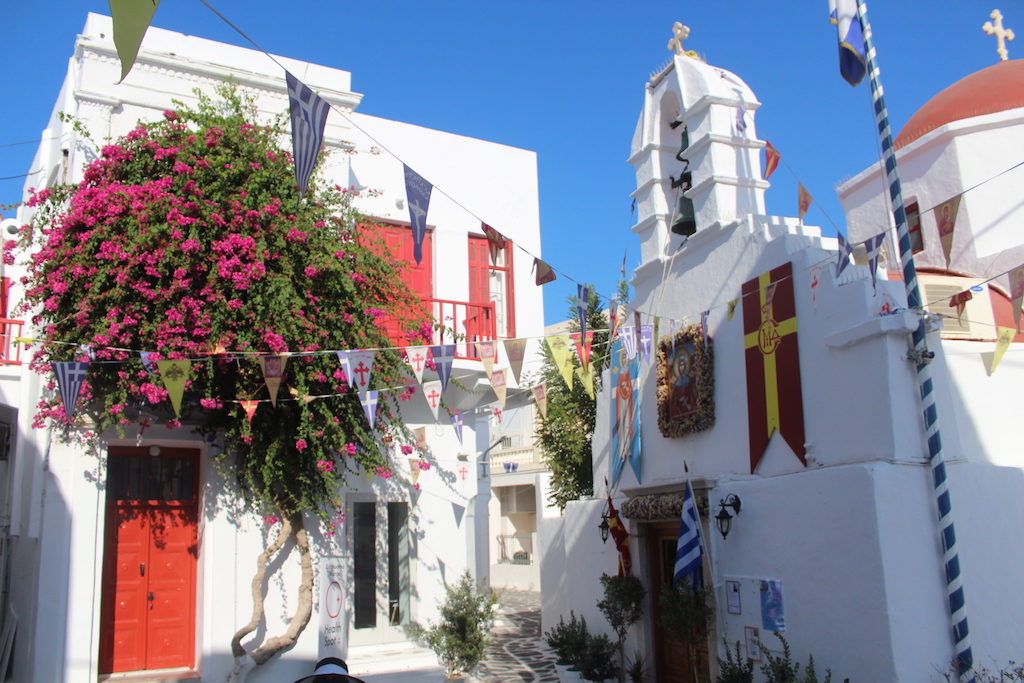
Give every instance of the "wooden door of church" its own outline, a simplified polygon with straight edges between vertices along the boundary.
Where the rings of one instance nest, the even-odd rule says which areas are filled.
[[[672,583],[679,530],[679,523],[651,523],[648,538],[648,585],[652,587],[649,597],[653,625],[656,681],[660,683],[701,683],[709,677],[709,650],[706,642],[696,647],[692,654],[689,647],[672,638],[659,624],[660,614],[659,596],[662,589]]]

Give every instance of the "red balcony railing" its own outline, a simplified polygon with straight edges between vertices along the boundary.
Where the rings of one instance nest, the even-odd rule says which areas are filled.
[[[474,342],[497,340],[496,316],[493,303],[473,303],[427,298],[422,298],[422,313],[429,315],[433,323],[442,325],[441,330],[434,329],[431,344],[456,344],[456,357],[468,359],[479,359]],[[402,321],[391,318],[385,318],[380,322],[393,345],[399,347],[406,347],[412,345],[402,331]]]
[[[0,318],[0,365],[21,365],[21,353],[22,345],[14,341],[16,338],[21,337],[24,323],[23,321],[4,318]]]

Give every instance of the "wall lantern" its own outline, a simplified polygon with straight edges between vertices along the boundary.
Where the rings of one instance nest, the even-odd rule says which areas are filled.
[[[731,529],[733,516],[726,509],[726,507],[733,507],[734,514],[738,514],[741,508],[741,499],[735,494],[730,494],[724,499],[720,500],[720,511],[715,517],[718,528],[724,539],[727,537]]]
[[[607,511],[601,514],[602,520],[599,526],[600,535],[603,543],[606,543],[609,537],[610,526],[609,523],[609,517]]]

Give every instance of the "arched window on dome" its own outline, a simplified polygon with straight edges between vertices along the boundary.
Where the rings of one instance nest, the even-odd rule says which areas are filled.
[[[923,234],[921,228],[920,214],[917,199],[912,197],[905,201],[904,205],[909,236],[913,253],[915,254],[924,250],[924,245]]]

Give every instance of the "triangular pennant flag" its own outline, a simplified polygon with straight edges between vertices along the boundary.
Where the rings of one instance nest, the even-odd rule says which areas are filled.
[[[422,426],[412,430],[416,438],[416,447],[422,452],[426,452],[427,447],[426,434],[426,426]]]
[[[376,390],[371,390],[359,395],[360,401],[362,405],[371,430],[374,428],[377,409],[379,392]]]
[[[568,354],[568,349],[569,335],[553,335],[546,337],[546,341],[552,354],[555,366],[559,369],[567,385],[571,389],[573,384],[571,359]]]
[[[594,333],[592,330],[586,333],[586,339],[581,339],[580,333],[575,333],[571,335],[582,367],[589,367]]]
[[[533,388],[534,397],[543,418],[547,419],[547,406],[546,387],[543,383],[534,387]]]
[[[348,351],[342,350],[337,350],[337,355],[344,375],[343,380],[347,385],[354,388],[352,379],[351,366],[349,360]]]
[[[763,180],[768,180],[777,168],[782,155],[777,150],[770,142],[765,141],[765,168],[763,176]]]
[[[417,266],[422,261],[422,246],[426,233],[426,221],[433,185],[409,167],[404,165],[404,170],[407,199],[410,215],[410,222],[413,234],[414,256]]]
[[[947,266],[948,267],[951,261],[951,252],[953,244],[953,237],[956,219],[960,202],[961,195],[957,195],[951,199],[941,204],[934,209],[936,222],[941,243]]]
[[[640,348],[643,359],[646,364],[650,365],[652,361],[653,352],[653,325],[649,324],[641,325],[640,342]]]
[[[798,183],[798,217],[802,222],[802,219],[809,209],[813,198],[806,188],[800,183]]]
[[[90,362],[96,362],[96,354],[94,346],[91,344],[79,344],[78,347],[84,356],[87,357]]]
[[[406,362],[410,365],[414,373],[417,383],[422,384],[422,375],[428,359],[428,347],[424,346],[414,346],[405,349]]]
[[[487,224],[482,224],[482,230],[487,238],[489,243],[489,251],[492,267],[498,266],[498,259],[500,252],[506,247],[506,241],[503,235]]]
[[[286,79],[289,98],[289,104],[293,143],[293,156],[300,199],[305,193],[322,144],[324,131],[330,106],[307,86],[286,70]]]
[[[634,332],[635,328],[631,326],[629,327],[621,327],[619,340],[620,339],[628,360],[633,360],[636,356],[638,351],[637,342],[637,338]]]
[[[501,424],[503,421],[503,409],[499,402],[494,402],[487,405],[491,410],[492,416],[495,420],[495,424]]]
[[[463,445],[463,433],[464,419],[462,413],[458,411],[453,411],[450,417],[451,422],[455,430],[456,435],[459,441],[460,445]]]
[[[431,410],[431,412],[436,422],[438,418],[438,410],[440,406],[443,389],[441,380],[430,380],[423,383],[423,394]]]
[[[55,362],[51,364],[55,374],[59,391],[64,408],[65,416],[71,421],[75,411],[77,399],[83,384],[89,364],[88,362],[74,361],[72,362]]]
[[[873,289],[877,289],[876,273],[881,253],[881,248],[886,234],[884,232],[863,242],[867,255],[869,268],[872,279]]]
[[[414,488],[410,493],[410,500],[412,507],[416,508],[418,506],[418,502],[422,492],[418,488]]]
[[[587,312],[589,301],[589,287],[585,285],[578,285],[577,309],[581,335],[585,334],[587,327]]]
[[[841,232],[837,232],[838,247],[837,262],[835,275],[836,279],[850,263],[850,258],[853,254],[853,249]]]
[[[450,379],[456,351],[456,345],[452,345],[439,345],[430,347],[431,354],[435,364],[436,371],[441,382],[442,394],[446,389]]]
[[[731,322],[733,318],[736,308],[741,299],[737,298],[728,302],[728,307],[727,322]]]
[[[634,323],[633,332],[635,337],[636,347],[639,350],[640,342],[640,338],[642,333],[641,326],[641,316],[640,312],[635,310],[634,313]]]
[[[491,378],[491,384],[497,398],[503,409],[505,406],[507,389],[504,369],[502,369],[493,371]]]
[[[616,298],[613,298],[610,303],[609,308],[609,340],[614,339],[620,321],[618,314],[618,302]]]
[[[240,403],[247,417],[248,423],[251,429],[251,425],[254,414],[260,402],[256,400],[242,400]]]
[[[497,359],[497,351],[495,342],[491,341],[485,341],[483,342],[476,342],[476,346],[478,355],[481,360],[487,376],[489,380],[492,375],[493,367]]]
[[[180,414],[181,400],[190,371],[191,362],[187,360],[162,360],[157,362],[158,370],[176,415]]]
[[[1007,349],[1015,336],[1015,330],[1011,328],[997,327],[997,342],[994,352],[987,352],[982,354],[986,364],[987,375],[991,376],[995,371]]]
[[[593,371],[593,367],[589,366],[585,367],[576,367],[576,375],[578,376],[588,395],[591,399],[595,398],[594,390]]]
[[[156,375],[156,366],[155,361],[151,359],[153,352],[144,351],[140,351],[140,356],[144,367],[150,375]]]
[[[959,322],[966,307],[967,302],[973,299],[973,295],[970,289],[958,293],[952,296],[948,306],[951,308],[955,308],[958,318]]]
[[[147,2],[139,0],[109,0],[109,6],[113,27],[113,39],[121,66],[121,76],[119,82],[123,81],[132,68],[145,35],[159,4],[160,0],[151,0]]]
[[[289,354],[282,354],[278,355],[261,355],[256,358],[261,368],[264,377],[264,381],[269,393],[272,404],[276,407],[277,395],[283,377]]]
[[[711,311],[707,310],[701,313],[700,326],[705,350],[708,349],[709,342],[708,319],[710,312]]]
[[[533,265],[531,271],[536,270],[535,284],[538,286],[554,281],[556,279],[556,275],[553,269],[545,262],[538,258],[534,258]]]
[[[520,381],[521,373],[525,354],[527,339],[509,339],[504,341],[505,352],[516,381],[518,384]]]
[[[465,511],[465,506],[460,505],[456,503],[452,502],[452,506],[457,526],[460,527]]]
[[[365,392],[369,389],[374,363],[376,351],[373,350],[348,351],[348,358],[351,369],[352,375],[350,382],[354,389],[360,392]]]
[[[414,486],[418,484],[419,477],[421,472],[420,463],[422,461],[414,459],[410,461],[411,475],[411,479]]]
[[[1015,324],[1018,334],[1020,331],[1020,322],[1022,305],[1024,305],[1024,264],[1013,269],[1009,273],[1009,278],[1011,285],[1011,298],[1013,307]]]

